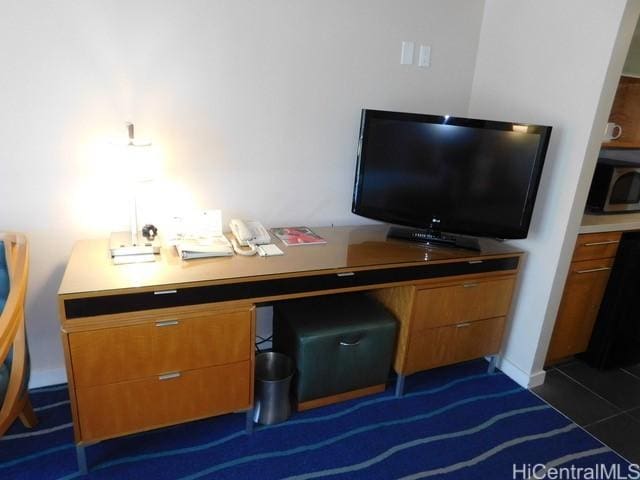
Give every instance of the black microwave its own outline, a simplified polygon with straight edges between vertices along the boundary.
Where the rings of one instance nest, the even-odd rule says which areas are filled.
[[[588,211],[595,213],[625,213],[635,211],[640,211],[640,152],[636,150],[630,151],[615,150],[607,152],[605,157],[602,152],[594,173],[586,205]],[[634,161],[637,156],[638,162]]]

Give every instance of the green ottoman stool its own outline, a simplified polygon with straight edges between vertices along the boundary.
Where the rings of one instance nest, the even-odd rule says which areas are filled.
[[[275,351],[284,353],[294,359],[297,371],[294,381],[294,390],[298,404],[298,410],[304,410],[360,396],[383,391],[389,374],[395,349],[397,323],[393,315],[374,299],[362,293],[349,293],[279,302],[274,305],[273,347]]]

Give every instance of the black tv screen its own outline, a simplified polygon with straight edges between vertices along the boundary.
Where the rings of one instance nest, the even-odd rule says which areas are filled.
[[[504,238],[526,238],[552,127],[452,117],[371,110],[363,110],[362,114],[352,211],[362,216],[404,226],[476,236]]]

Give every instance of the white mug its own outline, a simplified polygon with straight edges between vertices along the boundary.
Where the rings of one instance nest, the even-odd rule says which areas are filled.
[[[615,123],[607,123],[604,134],[604,141],[609,141],[619,139],[622,134],[622,127]]]

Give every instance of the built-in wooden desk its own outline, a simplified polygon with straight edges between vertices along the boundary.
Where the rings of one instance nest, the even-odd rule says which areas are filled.
[[[481,240],[481,252],[427,246],[386,239],[387,225],[313,229],[328,241],[324,245],[284,247],[285,255],[270,257],[227,257],[181,261],[174,248],[164,248],[155,263],[112,265],[107,240],[82,240],[74,246],[59,291],[62,342],[65,354],[74,427],[81,468],[85,467],[83,446],[96,441],[214,415],[252,409],[255,305],[281,299],[362,290],[370,291],[394,313],[401,324],[394,367],[402,380],[404,375],[440,365],[498,353],[522,251],[491,240]]]

